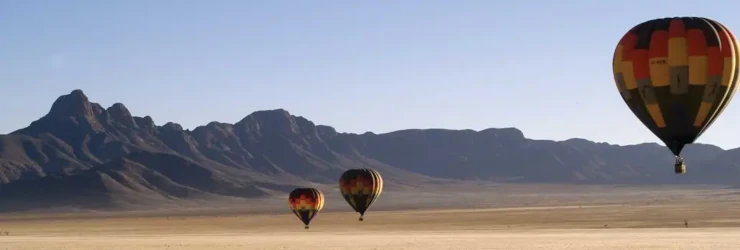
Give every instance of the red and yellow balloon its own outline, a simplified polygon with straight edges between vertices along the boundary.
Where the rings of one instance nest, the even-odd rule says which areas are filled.
[[[383,179],[378,171],[371,169],[349,169],[342,174],[339,181],[339,188],[342,195],[346,201],[354,210],[360,214],[359,221],[363,221],[364,215],[369,208],[378,198],[382,192],[383,186]]]
[[[613,58],[613,72],[617,88],[627,106],[642,123],[669,148],[676,158],[675,173],[685,174],[685,166],[680,155],[685,145],[692,143],[711,126],[730,102],[737,88],[739,58],[738,45],[734,35],[726,26],[712,19],[700,17],[674,17],[649,20],[635,26],[622,37],[617,46]]]
[[[320,212],[324,205],[324,195],[321,191],[314,188],[297,188],[290,193],[288,198],[289,206],[292,211],[305,225],[305,229],[309,229],[309,224],[314,217]]]

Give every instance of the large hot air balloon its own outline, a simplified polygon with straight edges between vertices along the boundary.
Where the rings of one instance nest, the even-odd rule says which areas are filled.
[[[685,174],[685,165],[680,154],[685,145],[692,143],[713,123],[729,103],[737,88],[739,58],[737,41],[728,28],[716,21],[700,17],[675,17],[650,20],[639,24],[628,31],[622,38],[616,48],[613,58],[613,69],[615,82],[624,101],[639,120],[667,146],[675,156],[675,174]]]
[[[304,223],[305,229],[309,229],[309,223],[318,213],[324,207],[324,196],[322,192],[314,188],[298,188],[289,193],[289,205],[294,214]]]
[[[367,210],[378,198],[382,191],[383,185],[383,181],[380,175],[376,170],[368,169],[350,169],[343,173],[339,181],[340,192],[344,198],[356,212],[360,213],[359,221],[363,221],[364,214]]]

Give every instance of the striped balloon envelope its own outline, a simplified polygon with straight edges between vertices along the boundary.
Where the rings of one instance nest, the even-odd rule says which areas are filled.
[[[309,224],[314,217],[320,212],[324,205],[324,194],[320,191],[314,188],[297,188],[290,193],[288,198],[289,206],[292,211],[305,225],[305,229],[309,229]]]
[[[370,169],[351,169],[344,172],[340,178],[339,183],[340,191],[343,197],[354,210],[360,214],[359,220],[364,221],[363,217],[365,213],[373,203],[377,200],[381,193],[383,188],[383,180],[380,174],[376,170]]]

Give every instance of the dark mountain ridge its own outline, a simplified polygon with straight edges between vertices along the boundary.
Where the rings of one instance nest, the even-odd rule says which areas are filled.
[[[381,134],[367,133],[362,134],[340,133],[330,126],[319,125],[281,109],[254,112],[234,124],[213,122],[188,131],[172,121],[158,127],[152,118],[133,116],[123,104],[117,103],[106,109],[88,99],[80,89],[57,98],[47,114],[26,127],[0,137],[0,199],[27,208],[65,204],[93,207],[115,206],[119,203],[144,203],[152,201],[190,199],[224,196],[242,198],[266,196],[274,191],[283,192],[295,186],[334,183],[345,169],[366,167],[375,168],[383,174],[387,188],[418,184],[441,179],[525,182],[546,182],[634,184],[645,183],[687,183],[733,185],[738,184],[740,149],[724,150],[713,145],[695,144],[687,146],[684,156],[689,167],[689,174],[678,176],[672,173],[673,158],[668,149],[655,143],[622,146],[577,139],[558,141],[528,139],[516,128],[493,128],[482,130],[410,129]]]

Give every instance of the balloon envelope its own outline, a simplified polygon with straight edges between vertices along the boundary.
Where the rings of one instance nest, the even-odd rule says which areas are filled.
[[[377,199],[382,192],[383,184],[382,178],[376,170],[368,169],[351,169],[344,172],[339,181],[339,185],[340,191],[343,197],[356,212],[360,213],[360,221],[362,221],[364,214],[367,210]]]
[[[322,192],[314,188],[297,188],[290,193],[288,199],[290,208],[293,212],[304,224],[307,230],[310,222],[324,206],[324,196]]]
[[[731,100],[737,88],[739,58],[737,41],[728,28],[716,21],[700,17],[676,17],[650,20],[639,24],[628,31],[619,42],[613,55],[613,72],[617,88],[624,101],[637,118],[671,150],[675,156],[679,156],[684,146],[693,142],[714,122]]]

